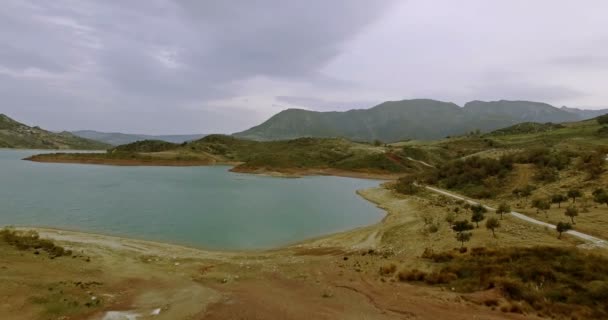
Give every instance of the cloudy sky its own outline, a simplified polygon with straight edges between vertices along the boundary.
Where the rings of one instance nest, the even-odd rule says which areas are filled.
[[[254,125],[285,108],[296,107],[317,110],[340,110],[369,107],[382,101],[415,98],[432,98],[462,104],[471,100],[526,99],[546,102],[559,106],[598,108],[608,106],[608,1],[510,0],[414,0],[410,1],[326,0],[289,1],[271,0],[202,1],[196,0],[73,0],[3,0],[0,12],[0,111],[25,123],[55,130],[87,129],[158,134],[183,133],[235,132]]]

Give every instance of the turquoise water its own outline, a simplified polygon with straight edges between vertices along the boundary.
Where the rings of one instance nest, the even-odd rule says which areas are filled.
[[[247,249],[275,247],[330,233],[375,223],[383,217],[383,212],[356,194],[355,190],[379,185],[377,181],[334,177],[308,177],[297,179],[286,179],[231,173],[228,167],[128,167],[38,163],[19,160],[40,151],[0,150],[0,225],[41,226],[71,229],[176,243],[212,249]]]

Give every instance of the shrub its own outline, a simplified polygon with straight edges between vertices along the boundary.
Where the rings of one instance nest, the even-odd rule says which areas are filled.
[[[390,275],[395,273],[397,269],[397,266],[393,263],[392,263],[385,265],[381,266],[379,271],[380,275],[385,276]]]
[[[454,258],[454,254],[448,251],[446,252],[435,253],[432,249],[428,248],[426,248],[421,257],[425,259],[429,259],[433,261],[438,263],[450,261]]]
[[[14,246],[20,250],[28,250],[32,249],[45,251],[53,258],[63,256],[63,255],[70,256],[72,252],[54,244],[51,240],[40,238],[38,233],[34,231],[17,231],[7,228],[5,228],[0,231],[0,238],[8,244]]]
[[[500,249],[474,248],[469,255],[458,255],[442,264],[436,271],[427,274],[416,270],[400,273],[399,277],[401,281],[423,281],[429,284],[447,284],[459,291],[470,292],[496,287],[510,303],[511,306],[516,306],[515,312],[525,312],[529,306],[553,318],[569,317],[576,314],[579,318],[590,319],[608,319],[608,258],[583,252],[574,248],[550,247],[539,247],[504,248]],[[506,311],[512,311],[510,306]],[[427,255],[436,255],[432,252]]]
[[[562,222],[558,222],[556,226],[556,230],[558,233],[558,239],[562,239],[561,238],[562,233],[572,229],[572,225],[569,223]]]
[[[402,271],[398,273],[398,279],[403,282],[407,281],[411,282],[416,281],[424,281],[426,276],[426,273],[418,270],[419,269],[414,269],[410,271]]]

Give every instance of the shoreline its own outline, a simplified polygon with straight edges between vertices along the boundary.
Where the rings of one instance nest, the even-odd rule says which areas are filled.
[[[35,155],[22,159],[24,161],[43,163],[77,164],[90,165],[122,166],[132,167],[141,166],[156,167],[186,167],[209,166],[231,166],[230,172],[237,173],[241,173],[284,178],[299,178],[307,176],[332,176],[363,179],[390,181],[398,179],[402,174],[398,173],[370,172],[351,171],[332,168],[285,168],[239,167],[243,162],[238,162],[207,160],[171,160],[155,159],[151,160],[137,159],[75,159],[53,158],[44,157],[40,158]]]
[[[331,247],[337,248],[347,251],[351,251],[358,241],[349,241],[349,237],[343,239],[345,235],[355,236],[360,235],[366,237],[382,229],[387,219],[394,214],[379,202],[372,200],[368,193],[390,191],[381,184],[379,186],[354,191],[355,193],[378,208],[382,210],[383,216],[381,220],[372,224],[316,236],[291,243],[263,249],[212,249],[184,244],[126,236],[84,231],[66,228],[61,228],[45,226],[6,225],[1,227],[12,227],[16,230],[35,230],[43,237],[62,242],[84,244],[89,244],[101,246],[111,250],[117,250],[138,251],[142,253],[153,251],[160,255],[158,249],[166,249],[166,255],[171,256],[174,251],[200,257],[222,257],[249,256],[284,255],[290,256],[295,254],[298,250],[302,250],[326,247],[326,243],[332,243]],[[337,247],[335,243],[341,244]]]
[[[232,166],[240,164],[239,162],[221,162],[210,160],[163,160],[157,159],[153,160],[131,159],[58,159],[56,158],[52,159],[38,158],[34,155],[20,160],[42,163],[78,164],[89,165],[125,166],[139,166],[180,167],[207,166],[217,165]]]

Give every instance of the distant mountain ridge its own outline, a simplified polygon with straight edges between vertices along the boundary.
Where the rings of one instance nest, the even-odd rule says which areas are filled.
[[[560,109],[545,103],[526,101],[510,101],[504,100],[487,102],[481,101],[471,101],[461,107],[453,103],[427,99],[412,99],[414,100],[391,101],[385,102],[369,109],[352,110],[341,112],[321,112],[298,109],[288,109],[280,112],[261,124],[244,131],[232,134],[236,137],[257,140],[280,140],[304,137],[344,137],[352,140],[365,141],[380,140],[386,142],[391,142],[408,139],[436,139],[451,135],[463,134],[477,129],[486,132],[524,122],[555,123],[585,120],[607,112],[608,110],[600,110]]]
[[[114,132],[102,132],[90,130],[81,130],[77,131],[72,131],[71,133],[80,137],[103,142],[115,146],[132,143],[137,141],[150,140],[159,140],[174,143],[181,143],[200,139],[206,136],[206,134],[173,135],[153,135],[133,134],[129,134]]]
[[[68,132],[64,132],[56,133],[45,130],[38,127],[31,127],[16,121],[3,114],[0,114],[0,148],[40,149],[63,149],[86,150],[101,150],[109,148],[110,145],[100,142],[76,136]]]
[[[576,114],[581,117],[581,120],[584,120],[593,118],[606,114],[608,114],[608,109],[603,109],[593,110],[574,108],[569,108],[565,106],[559,108],[564,111]]]

